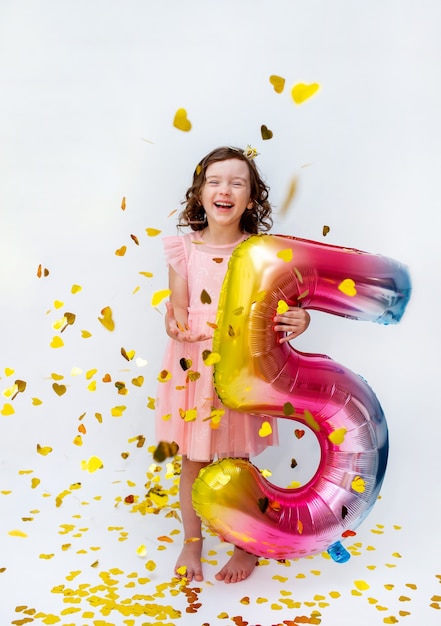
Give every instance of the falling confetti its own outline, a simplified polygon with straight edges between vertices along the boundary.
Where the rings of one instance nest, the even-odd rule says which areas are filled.
[[[298,185],[298,176],[293,176],[290,182],[284,199],[279,210],[279,214],[281,217],[285,216],[288,210],[291,205],[297,191]]]
[[[173,125],[179,130],[186,132],[190,131],[192,127],[190,120],[188,119],[187,112],[185,108],[179,108],[176,112],[175,117],[174,115]]]
[[[200,299],[203,304],[210,304],[212,300],[211,297],[205,289],[203,289],[200,296]]]
[[[46,277],[48,276],[50,272],[49,271],[47,268],[43,268],[41,264],[40,263],[37,269],[37,277],[40,278],[43,276]]]
[[[111,308],[107,306],[108,307],[105,307],[101,310],[102,318],[98,317],[98,319],[103,326],[109,331],[113,331],[115,327],[115,323],[114,322]]]
[[[153,458],[156,462],[161,463],[167,458],[174,457],[178,453],[179,447],[177,443],[173,442],[160,441],[157,446],[153,453]]]
[[[171,289],[164,289],[162,290],[157,291],[152,295],[151,304],[154,308],[155,307],[159,305],[165,298],[169,297],[171,293]]]
[[[145,228],[146,232],[149,237],[155,237],[161,233],[161,230],[154,228]]]
[[[115,251],[115,255],[118,256],[124,256],[127,250],[127,246],[125,245],[123,245]]]
[[[281,259],[285,262],[288,262],[292,260],[293,253],[292,249],[283,249],[285,250],[281,250],[277,253],[277,257]]]
[[[348,278],[349,279],[345,279],[338,285],[338,289],[343,293],[351,297],[355,296],[357,293],[356,286],[355,288],[355,283],[352,279]]]
[[[91,456],[88,460],[85,460],[81,461],[81,469],[90,472],[88,473],[93,473],[98,470],[103,468],[104,466],[103,462],[99,457],[95,456]]]
[[[37,452],[43,456],[46,456],[52,452],[52,447],[48,446],[39,446],[41,445],[37,443],[36,449],[37,447]]]
[[[124,347],[121,347],[121,355],[128,361],[134,360],[133,359],[135,355],[135,351],[133,350],[126,351]]]
[[[278,315],[282,315],[289,310],[289,305],[283,300],[279,300],[278,303],[277,308],[276,310]]]
[[[277,75],[272,75],[269,77],[269,81],[273,87],[275,92],[279,94],[283,92],[285,85],[285,80],[284,78]]]
[[[362,477],[358,476],[356,476],[353,481],[352,480],[351,486],[354,491],[358,493],[363,493],[365,490],[365,482]]]
[[[324,225],[322,231],[323,236],[326,236],[330,231],[330,227],[328,225]]]
[[[345,428],[341,428],[335,430],[328,435],[328,437],[329,441],[335,445],[340,445],[343,443],[347,429]]]
[[[258,433],[260,437],[265,437],[269,436],[272,432],[272,428],[269,422],[268,421],[264,421],[261,426]]]
[[[273,138],[273,131],[269,129],[266,125],[261,125],[260,132],[261,130],[261,136],[263,140],[268,140],[272,138]]]
[[[319,90],[320,86],[318,83],[306,84],[302,83],[298,83],[292,88],[291,93],[293,99],[296,104],[300,104],[304,102],[311,97]]]

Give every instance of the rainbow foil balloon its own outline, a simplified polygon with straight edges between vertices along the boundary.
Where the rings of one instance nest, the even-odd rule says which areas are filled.
[[[326,312],[357,320],[367,320],[383,324],[396,323],[401,319],[410,296],[411,287],[408,271],[402,264],[386,257],[350,249],[279,235],[255,235],[241,243],[233,252],[221,293],[212,350],[221,356],[213,371],[216,392],[226,406],[245,412],[296,420],[312,430],[319,442],[321,453],[318,468],[308,483],[298,488],[286,489],[271,484],[251,462],[238,459],[222,459],[201,470],[193,488],[193,506],[204,522],[223,539],[259,556],[278,559],[299,557],[327,550],[336,561],[344,562],[349,556],[339,539],[360,524],[374,505],[384,477],[388,454],[388,433],[386,421],[377,397],[362,378],[325,355],[307,354],[297,351],[288,343],[278,343],[278,333],[273,332],[273,319],[280,302]]]

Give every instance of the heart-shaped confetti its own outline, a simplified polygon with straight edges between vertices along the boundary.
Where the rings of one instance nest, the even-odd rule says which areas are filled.
[[[154,237],[160,234],[161,232],[162,231],[155,228],[145,228],[146,232],[149,237]]]
[[[142,387],[142,386],[144,382],[144,377],[140,375],[140,376],[133,378],[132,381],[131,381],[134,386],[138,387]]]
[[[338,285],[338,289],[343,293],[348,296],[353,297],[357,294],[357,289],[356,291],[355,283],[352,279],[348,278],[346,279],[345,279]]]
[[[261,136],[263,140],[268,140],[272,138],[273,138],[273,131],[269,129],[266,125],[261,125]]]
[[[305,435],[305,431],[301,429],[295,429],[294,433],[296,438],[299,439],[300,439]]]
[[[295,409],[291,402],[286,402],[283,407],[283,413],[285,416],[289,416],[294,414],[295,413]]]
[[[269,81],[273,87],[275,92],[279,94],[283,92],[285,85],[285,80],[284,78],[277,75],[272,75],[269,77]]]
[[[37,443],[37,452],[43,456],[46,456],[52,452],[52,447],[48,446],[41,446],[41,445]]]
[[[67,389],[65,385],[54,382],[52,386],[53,389],[58,396],[61,396],[65,394]]]
[[[6,402],[3,406],[2,410],[0,412],[3,416],[9,416],[14,414],[15,413],[15,409],[14,408],[11,404],[7,403]]]
[[[185,108],[179,108],[176,112],[175,117],[174,115],[173,125],[179,130],[186,132],[190,131],[192,127],[190,120],[188,119],[187,112]]]
[[[282,315],[289,310],[289,305],[283,300],[279,300],[278,303],[277,308],[276,310],[278,315]]]
[[[74,294],[79,293],[82,289],[81,285],[75,284],[71,286],[71,293]]]
[[[264,421],[261,426],[258,433],[260,437],[265,437],[269,436],[272,432],[272,428],[269,422],[265,421]]]
[[[302,83],[298,83],[292,88],[291,93],[293,99],[296,104],[300,104],[304,102],[315,94],[319,90],[320,86],[318,83],[306,84]]]
[[[205,289],[203,289],[200,296],[201,302],[204,304],[210,304],[212,301],[211,297]]]
[[[91,456],[88,460],[85,460],[81,461],[81,469],[90,472],[88,473],[93,473],[99,469],[103,468],[104,466],[103,462],[99,457],[95,456]]]
[[[115,327],[115,325],[111,308],[107,306],[108,307],[105,307],[101,310],[102,318],[98,317],[98,319],[103,326],[109,331],[113,331]]]
[[[50,343],[50,347],[55,349],[60,348],[64,346],[64,343],[60,336],[54,336],[51,342]]]
[[[340,445],[343,443],[347,429],[345,428],[339,428],[330,433],[328,436],[329,441],[335,445]]]
[[[328,225],[324,225],[322,231],[323,236],[326,236],[330,231],[330,227]]]
[[[169,289],[165,289],[157,291],[152,295],[151,304],[154,307],[158,306],[161,302],[171,294],[171,290]]]
[[[127,250],[127,246],[123,245],[115,251],[115,255],[118,256],[124,256]]]
[[[365,482],[363,478],[359,476],[356,476],[353,481],[352,480],[351,486],[354,491],[358,493],[363,493],[365,490]]]
[[[286,262],[287,262],[291,261],[293,257],[293,253],[292,249],[283,249],[285,250],[281,250],[277,253],[277,257],[281,259]]]

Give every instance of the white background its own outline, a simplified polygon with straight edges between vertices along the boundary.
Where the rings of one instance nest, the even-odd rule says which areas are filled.
[[[169,579],[180,541],[163,551],[156,551],[164,517],[130,515],[126,506],[114,508],[114,498],[128,494],[128,479],[142,498],[145,474],[153,459],[147,449],[154,444],[153,412],[145,405],[156,393],[156,379],[166,339],[163,327],[164,304],[155,309],[150,303],[153,292],[168,287],[160,235],[175,233],[176,214],[198,159],[218,145],[254,145],[259,152],[258,165],[271,188],[275,222],[273,231],[323,241],[323,224],[331,226],[326,242],[383,254],[409,265],[413,286],[412,300],[400,325],[384,327],[313,313],[310,329],[296,344],[303,351],[325,353],[364,376],[378,395],[386,413],[391,437],[390,461],[380,501],[356,535],[363,552],[343,567],[316,557],[312,563],[322,572],[297,580],[298,573],[312,567],[308,560],[286,566],[274,563],[258,569],[248,581],[229,588],[214,582],[213,567],[207,573],[194,623],[228,624],[238,614],[251,624],[274,624],[319,609],[323,625],[381,624],[391,616],[406,624],[438,624],[441,611],[429,605],[440,595],[439,486],[439,360],[438,314],[440,125],[441,10],[436,0],[284,0],[50,1],[1,0],[0,9],[0,272],[1,280],[0,335],[0,407],[12,403],[14,414],[0,414],[0,569],[2,624],[24,617],[14,607],[26,606],[46,614],[60,615],[64,605],[51,591],[72,570],[84,570],[85,582],[99,572],[89,569],[96,556],[60,551],[59,526],[80,514],[95,542],[101,542],[100,567],[144,568],[135,547],[146,542],[157,565],[150,587]],[[272,576],[282,573],[290,578],[284,584],[302,608],[282,611],[270,607],[281,596]],[[299,83],[320,83],[320,92],[301,105],[294,104],[290,88]],[[256,460],[283,477],[283,448]],[[131,542],[115,544],[106,527],[113,522],[130,530]],[[176,110],[185,107],[193,129],[185,133],[172,126]],[[297,192],[286,215],[277,215],[294,175],[298,178]],[[56,508],[54,496],[80,481],[82,492]],[[111,334],[97,320],[104,306],[110,306],[117,326]],[[107,618],[109,624],[148,624],[148,618],[125,618],[115,610]],[[61,334],[51,326],[67,311],[75,313],[76,322]],[[91,475],[80,467],[93,454],[103,459],[104,469]],[[96,609],[95,617],[61,617],[61,624],[89,624],[103,618]],[[17,378],[28,385],[12,402],[6,393]],[[286,78],[285,90],[278,95],[268,80],[273,73]],[[68,391],[59,398],[51,388],[55,372]],[[81,447],[73,444],[80,421],[88,428]],[[263,141],[259,131],[263,123],[274,132],[273,139]],[[127,441],[141,433],[147,438],[143,449]],[[129,395],[119,396],[114,381],[125,381]],[[110,416],[115,405],[127,405],[121,419]],[[368,582],[370,589],[353,593],[356,579]],[[121,347],[137,352],[130,364],[121,355]],[[64,348],[49,347],[54,335],[63,337]],[[318,608],[315,594],[326,595],[329,606]],[[47,457],[37,453],[37,444],[53,447]],[[50,271],[48,277],[36,277],[39,264]],[[159,237],[148,237],[145,228],[161,229]],[[130,381],[141,374],[145,380],[139,389]],[[331,589],[341,592],[339,601],[328,599]],[[38,488],[30,488],[31,477],[41,478]],[[28,537],[10,536],[12,530],[22,530]],[[123,257],[114,254],[124,244],[128,250]],[[71,294],[72,284],[82,285],[79,293]],[[101,382],[107,372],[113,382]],[[87,388],[96,379],[96,392]],[[84,340],[82,329],[93,335]],[[102,425],[93,415],[102,413]]]

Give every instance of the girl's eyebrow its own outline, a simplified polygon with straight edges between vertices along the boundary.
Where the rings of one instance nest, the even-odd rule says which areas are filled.
[[[245,177],[239,176],[234,176],[230,179],[233,180],[240,180],[244,182],[248,181],[247,180]],[[213,179],[217,179],[221,178],[221,176],[212,174],[206,177],[206,180]]]

